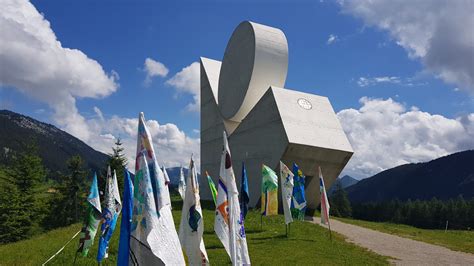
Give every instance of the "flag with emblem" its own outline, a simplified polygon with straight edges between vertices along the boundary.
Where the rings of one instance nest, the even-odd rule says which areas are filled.
[[[293,193],[293,199],[291,205],[291,212],[294,219],[303,221],[304,219],[306,209],[305,188],[305,177],[302,171],[296,163],[293,163],[293,173],[294,177],[293,178],[294,182]]]
[[[164,174],[158,165],[150,132],[146,126],[143,113],[140,113],[138,124],[137,145],[133,198],[133,209],[130,238],[130,250],[131,264],[136,265],[184,265],[185,263],[181,247],[174,223],[169,195],[165,190],[166,188]]]
[[[285,223],[288,224],[292,222],[293,222],[293,220],[290,208],[293,194],[293,189],[294,185],[293,180],[293,174],[289,169],[284,163],[280,161],[280,181],[282,194],[282,198],[283,202],[282,202],[285,219]]]
[[[81,230],[79,242],[79,247],[77,251],[81,253],[85,257],[86,257],[90,248],[93,244],[95,236],[97,232],[101,219],[101,213],[102,213],[96,174],[94,174],[91,186],[89,195],[87,199],[87,210],[86,215],[83,226]]]
[[[179,229],[179,237],[182,247],[186,253],[189,265],[208,265],[209,263],[207,252],[206,253],[204,242],[202,237],[204,229],[202,210],[200,203],[199,186],[197,179],[197,174],[194,160],[192,156],[191,157],[187,181],[187,185],[182,210],[181,221]]]
[[[103,222],[101,226],[101,236],[99,240],[99,245],[97,257],[97,261],[100,263],[103,259],[108,257],[108,245],[116,226],[117,220],[121,210],[121,202],[117,179],[115,171],[112,177],[111,172],[110,165],[108,168],[106,181],[105,200],[105,207],[102,211],[102,216]]]

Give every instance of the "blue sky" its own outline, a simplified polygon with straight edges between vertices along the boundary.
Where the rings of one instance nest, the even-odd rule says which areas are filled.
[[[6,78],[5,70],[13,60],[1,59],[2,77],[0,88],[0,109],[10,109],[56,125],[74,134],[78,131],[67,124],[81,115],[91,132],[89,137],[75,134],[100,151],[108,147],[92,134],[128,138],[128,130],[98,126],[99,122],[112,123],[109,119],[134,119],[141,110],[150,119],[157,123],[157,132],[171,132],[173,125],[182,139],[198,146],[199,112],[187,110],[186,106],[192,103],[195,89],[175,86],[167,82],[186,67],[199,60],[200,55],[221,61],[227,43],[233,30],[241,21],[248,20],[282,29],[287,38],[289,47],[289,69],[285,87],[329,97],[353,145],[363,151],[365,144],[355,143],[362,132],[354,132],[346,111],[353,109],[357,111],[358,119],[368,119],[361,108],[380,105],[383,110],[392,110],[401,117],[405,114],[416,115],[420,128],[411,134],[424,130],[409,147],[394,154],[390,163],[378,166],[376,158],[369,159],[374,164],[361,170],[355,167],[371,156],[359,157],[347,172],[362,177],[396,164],[429,159],[465,148],[474,147],[473,141],[463,140],[458,143],[445,143],[451,134],[474,134],[474,89],[471,65],[433,58],[433,36],[443,35],[433,27],[441,28],[436,21],[424,25],[423,14],[411,14],[416,7],[398,4],[373,5],[366,1],[355,1],[351,3],[323,1],[230,1],[197,3],[190,1],[32,1],[33,6],[48,22],[62,48],[78,49],[90,60],[95,60],[104,70],[97,75],[110,78],[97,85],[98,90],[107,87],[99,96],[92,93],[71,92],[78,115],[65,118],[72,111],[59,108],[52,89],[48,89],[49,99],[36,95],[45,84],[33,84]],[[147,74],[144,64],[146,57],[159,62],[169,70],[167,75],[154,75],[148,85],[145,81]],[[422,135],[442,126],[436,116],[440,115],[449,126],[423,142]],[[184,163],[189,149],[182,149],[178,156],[168,160],[168,164]],[[461,19],[465,18],[462,9],[472,10],[468,2],[458,1],[459,8],[452,11]],[[425,13],[437,15],[443,7],[440,3],[424,7]],[[13,46],[24,40],[10,40],[7,27],[14,24],[7,24],[2,32]],[[428,34],[426,28],[433,31],[429,38],[413,38],[413,32],[419,31],[421,36]],[[462,49],[452,57],[474,58],[472,52],[462,54]],[[459,72],[460,68],[467,73],[462,79],[448,71],[454,69]],[[390,114],[379,122],[401,123]],[[465,38],[467,48],[473,47],[472,35]],[[412,31],[404,34],[404,23],[413,27]],[[46,66],[39,63],[35,71],[42,71]],[[5,11],[20,10],[24,7],[13,7]],[[74,75],[74,69],[69,69],[65,75]],[[459,132],[452,133],[452,126],[459,127]],[[395,14],[391,21],[389,15],[383,20],[384,14]],[[169,152],[179,149],[169,144]],[[397,11],[404,15],[398,22]],[[35,68],[34,60],[27,67]],[[378,114],[385,113],[377,109]],[[170,128],[159,128],[166,125]]]

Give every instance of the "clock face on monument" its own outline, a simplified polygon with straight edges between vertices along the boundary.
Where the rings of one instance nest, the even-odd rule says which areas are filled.
[[[297,101],[298,105],[304,109],[308,110],[312,109],[312,105],[308,100],[303,98],[299,98]]]

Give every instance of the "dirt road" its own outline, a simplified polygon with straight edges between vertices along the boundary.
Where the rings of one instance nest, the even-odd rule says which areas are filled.
[[[348,241],[369,249],[379,254],[393,258],[391,262],[397,265],[474,265],[474,255],[457,251],[453,251],[443,247],[384,233],[354,225],[341,222],[333,219],[331,222],[331,229],[347,237]],[[314,217],[312,222],[320,225],[320,217]]]

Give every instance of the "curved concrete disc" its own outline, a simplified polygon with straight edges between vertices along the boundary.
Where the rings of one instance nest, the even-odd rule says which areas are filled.
[[[244,118],[260,99],[270,86],[284,86],[286,78],[288,66],[288,47],[286,38],[284,34],[281,30],[267,26],[247,21],[245,21],[238,26],[232,35],[227,46],[221,68],[219,80],[218,96],[219,108],[224,119],[228,119],[238,123]]]

